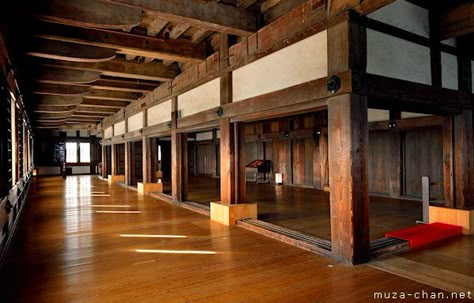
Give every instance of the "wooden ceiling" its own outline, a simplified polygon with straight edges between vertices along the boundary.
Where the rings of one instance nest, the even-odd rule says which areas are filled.
[[[21,1],[12,1],[14,14],[9,15],[14,35],[9,31],[21,55],[16,60],[21,81],[28,89],[27,102],[36,128],[52,129],[63,128],[92,128],[105,117],[113,114],[165,82],[172,80],[182,71],[200,62],[217,50],[219,33],[226,33],[233,36],[236,42],[261,28],[305,1],[302,0],[86,0],[44,0],[25,3]],[[327,5],[332,8],[354,1],[331,0]],[[472,18],[465,27],[472,33]],[[370,0],[365,3],[379,2],[390,3],[386,0]],[[472,10],[472,2],[460,3],[467,6]],[[453,30],[448,35],[453,36]]]

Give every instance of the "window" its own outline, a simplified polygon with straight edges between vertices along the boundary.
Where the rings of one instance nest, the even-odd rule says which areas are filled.
[[[77,143],[73,142],[66,142],[66,162],[69,163],[76,163],[78,162],[77,153]]]
[[[90,143],[80,143],[80,162],[83,163],[90,163]]]

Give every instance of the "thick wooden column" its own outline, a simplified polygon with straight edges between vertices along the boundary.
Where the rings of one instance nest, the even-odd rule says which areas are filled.
[[[142,163],[143,179],[143,183],[150,183],[151,181],[151,154],[150,139],[146,137],[143,137],[142,142]]]
[[[454,141],[453,132],[453,116],[447,116],[444,120],[442,127],[443,137],[443,183],[445,206],[452,208],[455,206],[455,200],[454,177],[454,154],[453,145]]]
[[[454,169],[455,191],[455,208],[474,208],[474,157],[473,110],[464,110],[462,114],[455,115],[454,120]]]
[[[117,150],[117,146],[116,144],[112,144],[111,147],[111,174],[114,176],[119,174],[118,171]]]
[[[368,178],[367,158],[368,138],[367,105],[366,97],[348,94],[335,97],[328,100],[329,121],[328,125],[329,137],[329,162],[331,231],[332,251],[336,257],[347,263],[355,264],[367,261],[369,253]]]
[[[220,177],[221,199],[221,203],[227,205],[233,204],[235,201],[235,188],[236,184],[235,178],[234,153],[235,155],[234,146],[234,125],[230,123],[230,118],[223,118],[220,122],[221,137],[220,140],[220,157],[221,155],[220,167],[221,179]]]
[[[124,143],[125,147],[125,184],[127,185],[131,185],[132,183],[132,175],[131,168],[132,170],[131,159],[131,142],[126,142]]]
[[[185,201],[187,197],[187,135],[177,132],[177,120],[178,116],[177,105],[177,97],[174,97],[172,100],[171,142],[172,158],[172,170],[171,174],[172,176],[172,196],[174,200],[179,201]]]
[[[107,178],[107,159],[106,146],[104,145],[101,146],[102,158],[102,162],[101,175],[103,178]]]

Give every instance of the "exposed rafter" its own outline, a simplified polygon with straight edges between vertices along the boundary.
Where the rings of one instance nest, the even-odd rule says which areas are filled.
[[[445,39],[453,38],[468,34],[474,32],[474,2],[470,1],[453,7],[443,12],[440,17],[439,24],[439,28],[440,38],[444,40]]]
[[[76,96],[80,96],[89,91],[88,87],[70,85],[44,84],[38,84],[33,88],[32,93],[37,94],[45,95]]]
[[[34,45],[32,50],[30,50],[27,54],[31,56],[36,57],[76,62],[101,62],[108,61],[116,57],[116,50],[86,45],[80,45],[73,43],[64,42],[60,41],[44,40],[39,39]]]
[[[122,53],[149,58],[164,59],[187,62],[188,61],[199,63],[204,60],[206,56],[204,45],[196,45],[187,41],[166,41],[155,37],[141,36],[133,34],[107,30],[74,27],[65,25],[44,22],[38,25],[38,32],[37,36],[46,39],[54,40],[107,48],[115,49]]]
[[[73,70],[58,68],[50,68],[44,68],[39,71],[36,77],[36,81],[44,83],[61,84],[77,84],[90,83],[96,81],[100,79],[100,73],[96,72],[89,71]]]
[[[93,27],[113,29],[129,29],[140,24],[143,13],[141,9],[116,5],[95,0],[76,0],[72,1],[54,0],[46,1],[35,1],[34,6],[37,16],[42,19],[78,26]]]
[[[154,81],[171,81],[178,73],[178,69],[176,65],[170,66],[164,66],[161,62],[141,63],[126,61],[114,60],[106,62],[90,63],[67,62],[56,60],[48,60],[50,61],[45,61],[43,65],[48,66],[80,70],[99,72],[103,75],[115,77],[138,79]]]
[[[169,0],[165,1],[147,0],[103,0],[110,3],[121,4],[125,4],[135,8],[140,8],[148,13],[157,17],[177,23],[183,23],[198,27],[220,32],[241,36],[247,36],[257,31],[257,15],[244,9],[210,1],[180,0]]]

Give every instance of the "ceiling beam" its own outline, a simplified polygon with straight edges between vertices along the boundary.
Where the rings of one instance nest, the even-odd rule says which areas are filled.
[[[210,1],[180,0],[169,0],[165,1],[147,0],[104,0],[104,1],[117,4],[125,4],[131,7],[143,9],[147,13],[156,17],[176,23],[183,23],[201,28],[239,36],[247,36],[257,31],[257,15],[244,9]]]
[[[46,22],[41,22],[38,26],[37,30],[38,32],[37,36],[46,39],[68,42],[87,45],[115,49],[122,53],[149,58],[164,59],[183,62],[191,62],[198,63],[206,59],[205,45],[201,44],[197,45],[185,40],[177,40],[173,41],[160,39],[158,38],[108,30],[86,28],[82,28]]]
[[[34,108],[34,112],[37,113],[69,113],[73,111],[78,107],[76,106],[52,106],[36,105]]]
[[[75,106],[81,103],[83,100],[81,96],[61,96],[47,95],[43,95],[45,96],[40,96],[34,99],[33,104],[37,105],[46,106]]]
[[[54,60],[48,60],[43,63],[43,65],[57,67],[80,70],[99,72],[103,75],[107,76],[137,79],[163,82],[166,81],[170,81],[176,77],[178,73],[178,69],[177,65],[165,66],[160,62],[142,63],[126,61],[114,60],[106,62],[91,63],[69,62]]]
[[[32,93],[36,94],[47,95],[71,96],[80,96],[89,91],[89,87],[80,86],[68,85],[46,84],[38,84],[32,89]]]
[[[115,101],[134,101],[142,97],[142,94],[138,93],[122,92],[111,91],[99,90],[91,90],[82,96],[85,100],[86,99],[90,98],[95,99],[110,100]]]
[[[123,82],[125,81],[120,82],[112,80],[102,79],[97,80],[87,85],[92,89],[112,90],[117,91],[123,91],[132,92],[147,93],[152,91],[160,84],[156,84],[154,88],[146,85],[141,84],[137,81],[133,82]]]
[[[120,109],[114,108],[108,108],[89,106],[83,105],[79,105],[78,107],[77,105],[77,110],[81,112],[91,112],[98,113],[111,114],[115,113]]]
[[[129,101],[103,100],[101,99],[85,98],[81,104],[82,106],[86,106],[105,108],[113,108],[118,109],[126,107],[130,102]]]
[[[111,29],[122,29],[126,30],[141,24],[143,13],[140,8],[127,7],[120,5],[116,5],[95,0],[76,0],[72,1],[56,0],[50,0],[48,1],[34,1],[33,8],[40,19],[53,21],[76,26],[104,28]]]
[[[37,74],[35,78],[37,82],[45,83],[58,84],[81,84],[90,83],[96,81],[100,79],[100,73],[98,72],[75,70],[64,69],[62,68],[49,67],[47,68],[42,68]]]
[[[464,35],[474,32],[474,2],[470,1],[471,2],[463,3],[443,11],[440,15],[439,26],[439,32],[441,40],[458,37]]]
[[[78,45],[78,44],[60,41],[46,40],[39,40],[34,43],[33,49],[26,53],[30,56],[42,58],[61,60],[75,62],[102,62],[111,60],[116,57],[116,52],[114,49],[110,49],[87,45]]]
[[[363,1],[357,0],[327,0],[327,8],[328,16],[332,17],[338,14],[351,9],[354,10],[363,15],[366,15],[378,9],[395,1],[396,0],[367,0]]]

